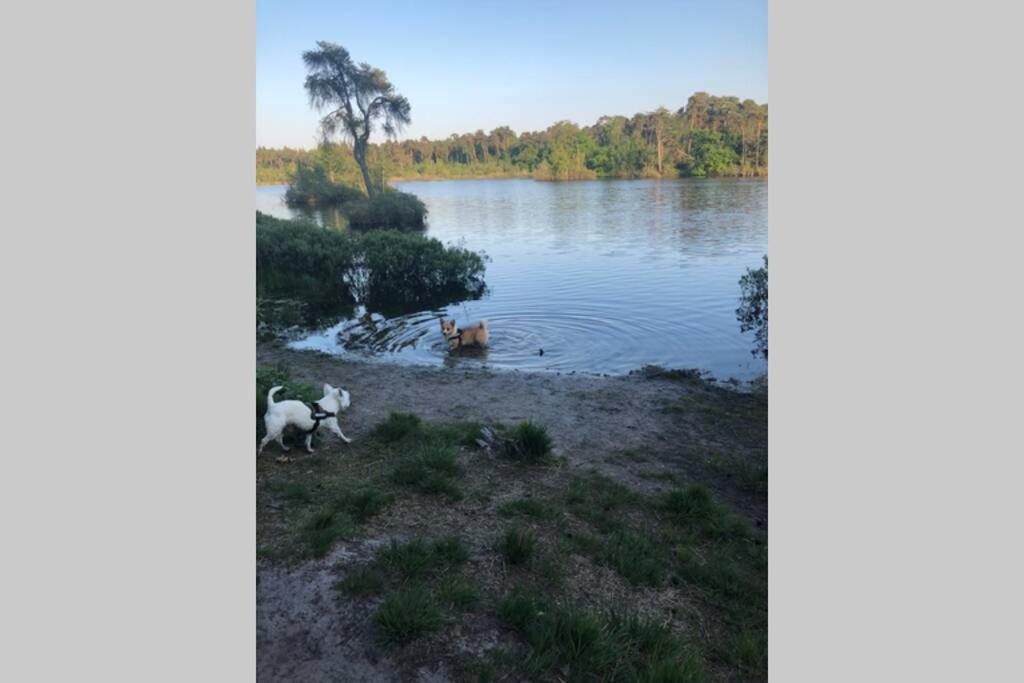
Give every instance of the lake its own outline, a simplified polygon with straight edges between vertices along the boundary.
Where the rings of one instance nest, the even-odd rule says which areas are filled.
[[[719,379],[751,379],[766,372],[766,361],[752,357],[753,335],[741,333],[735,315],[740,292],[738,280],[748,267],[759,267],[767,250],[767,181],[752,179],[618,180],[551,182],[502,180],[403,181],[391,185],[419,196],[429,208],[427,236],[487,253],[487,293],[482,299],[396,317],[358,316],[291,342],[292,347],[364,356],[385,361],[454,366],[464,363],[502,369],[623,374],[647,364],[706,370]],[[486,351],[449,355],[436,320],[441,314],[455,319],[461,328],[487,318],[492,344]],[[283,204],[284,186],[257,186],[257,210],[283,218],[298,216]],[[320,215],[320,224],[337,225],[337,215]]]

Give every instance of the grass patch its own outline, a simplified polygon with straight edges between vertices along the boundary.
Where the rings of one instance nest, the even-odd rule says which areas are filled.
[[[374,438],[384,443],[391,444],[401,441],[413,435],[421,433],[422,421],[417,415],[409,413],[391,412],[387,418],[375,427],[371,435]]]
[[[346,512],[358,523],[362,523],[383,511],[394,500],[394,496],[372,486],[364,486],[353,490],[341,492],[336,501],[337,509]]]
[[[332,545],[338,540],[350,538],[354,531],[354,525],[349,517],[333,509],[326,509],[314,513],[306,519],[301,528],[301,536],[311,554],[315,557],[324,557]]]
[[[376,565],[390,575],[395,577],[401,581],[405,581],[422,578],[442,567],[451,567],[465,563],[469,558],[469,551],[458,537],[448,536],[429,543],[421,538],[404,543],[393,541],[377,553],[375,560]]]
[[[614,613],[600,614],[576,608],[550,608],[545,598],[516,588],[499,603],[498,614],[500,621],[525,638],[527,650],[520,666],[529,677],[555,673],[561,680],[576,681],[608,680],[613,681],[704,681],[706,677],[702,661],[696,652],[684,648],[666,627],[632,616],[624,616]]]
[[[633,584],[655,586],[661,585],[665,574],[665,554],[661,546],[647,536],[626,530],[612,532],[600,556],[601,561],[609,566]]]
[[[529,529],[514,528],[506,531],[498,543],[499,552],[510,565],[522,565],[527,563],[533,558],[536,545],[536,535]]]
[[[737,455],[727,456],[723,454],[714,454],[708,462],[712,468],[733,481],[739,489],[747,492],[763,494],[767,492],[768,482],[768,467],[766,462],[752,462]]]
[[[391,478],[394,483],[411,488],[425,494],[444,496],[452,500],[461,500],[463,496],[461,489],[452,481],[452,477],[461,476],[462,470],[457,461],[455,447],[435,442],[422,446],[415,455],[400,462],[393,469]]]
[[[358,596],[378,594],[384,589],[384,581],[380,574],[372,567],[362,567],[352,571],[343,579],[335,585],[335,588],[348,594]]]
[[[268,491],[283,501],[301,504],[307,504],[313,501],[313,494],[309,486],[302,482],[289,481],[285,480],[273,480],[267,483]]]
[[[435,599],[427,590],[420,586],[415,586],[388,594],[374,616],[380,639],[385,645],[401,645],[409,642],[440,627],[443,620],[441,612]]]
[[[628,488],[596,472],[591,472],[585,475],[574,477],[569,484],[566,500],[569,510],[578,517],[590,523],[604,534],[622,527],[625,509],[639,503],[640,496]]]
[[[440,603],[457,611],[464,612],[471,611],[476,608],[480,601],[480,589],[465,577],[450,574],[440,581],[437,588],[437,595]]]
[[[469,560],[470,555],[468,550],[460,538],[453,536],[447,536],[435,541],[432,546],[433,555],[440,561],[450,565],[463,564]]]
[[[507,456],[517,461],[529,464],[535,464],[545,461],[551,450],[552,440],[544,426],[529,421],[519,423],[505,434],[504,450]]]

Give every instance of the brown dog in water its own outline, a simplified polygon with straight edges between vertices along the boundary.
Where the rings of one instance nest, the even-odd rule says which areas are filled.
[[[483,347],[487,346],[489,337],[486,320],[481,320],[478,326],[465,328],[461,330],[457,328],[455,319],[447,320],[441,318],[440,323],[442,333],[450,345],[449,350],[454,350],[464,346],[476,346]]]

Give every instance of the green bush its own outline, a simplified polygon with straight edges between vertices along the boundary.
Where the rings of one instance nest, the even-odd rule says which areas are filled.
[[[286,192],[285,197],[286,204],[291,207],[323,207],[336,206],[365,199],[365,194],[357,188],[341,183],[331,181],[328,177],[326,170],[321,166],[298,162],[294,177]]]
[[[755,337],[755,345],[752,351],[753,355],[761,355],[767,360],[768,351],[768,260],[766,254],[763,258],[764,266],[757,269],[748,269],[739,282],[741,289],[740,307],[735,311],[742,332],[754,331]]]
[[[355,242],[343,234],[321,228],[309,222],[281,220],[257,211],[256,221],[257,295],[264,298],[286,298],[295,297],[307,302],[335,302],[348,304],[355,303],[343,276],[352,269],[357,255]]]
[[[427,209],[423,202],[414,195],[390,189],[388,189],[370,198],[364,198],[348,203],[345,208],[350,227],[357,229],[396,229],[403,230],[424,228]]]
[[[257,212],[256,224],[257,268],[257,294],[262,300],[295,299],[317,307],[317,311],[337,310],[359,302],[372,311],[397,308],[419,310],[469,298],[478,298],[484,291],[484,256],[459,247],[446,247],[438,240],[420,235],[387,230],[361,234],[345,234],[302,221],[282,220]]]
[[[379,310],[397,305],[416,310],[467,298],[478,298],[485,289],[483,274],[485,270],[484,257],[461,247],[445,247],[440,241],[420,235],[388,231],[374,231],[359,237],[357,243],[360,256],[359,271],[353,279],[355,296],[371,310]]]

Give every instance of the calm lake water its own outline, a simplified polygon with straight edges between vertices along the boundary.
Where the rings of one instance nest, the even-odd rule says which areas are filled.
[[[613,180],[556,183],[527,180],[471,180],[392,183],[401,190],[417,194],[429,208],[427,235],[489,255],[485,279],[489,290],[483,299],[388,319],[379,316],[350,318],[292,343],[293,347],[337,353],[357,353],[383,360],[439,365],[467,363],[509,369],[622,374],[646,364],[707,370],[719,379],[750,379],[766,372],[766,363],[751,356],[752,334],[741,334],[735,315],[740,290],[738,280],[748,267],[759,267],[767,250],[767,181],[735,179]],[[461,328],[487,318],[492,341],[489,350],[449,356],[437,320],[441,314],[455,318]],[[298,215],[283,204],[284,186],[256,187],[257,209],[286,219]],[[335,224],[337,216],[320,216],[321,223]]]

